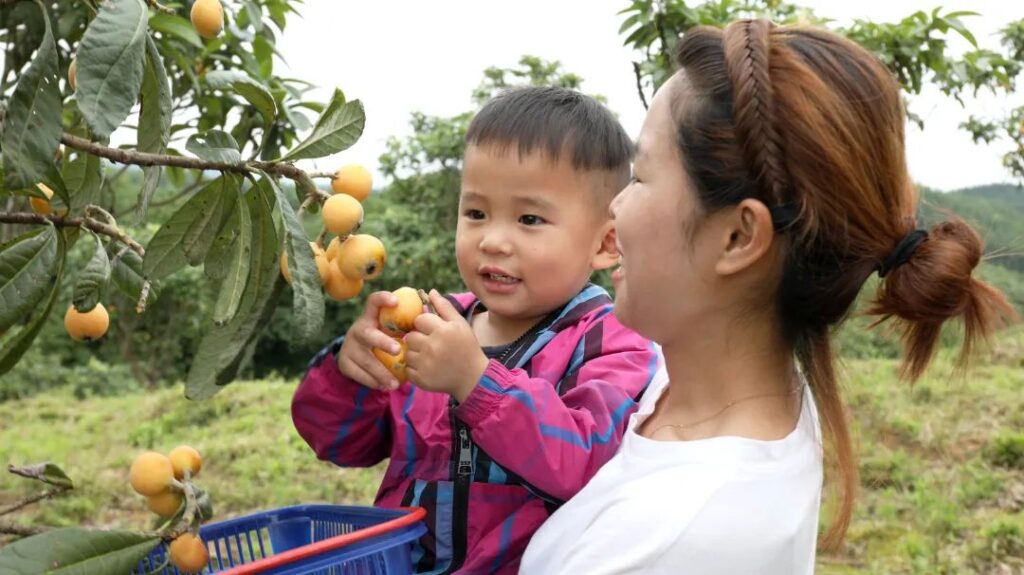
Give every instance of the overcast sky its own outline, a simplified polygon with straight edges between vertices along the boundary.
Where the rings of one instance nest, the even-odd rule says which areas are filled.
[[[631,63],[636,56],[626,49],[618,32],[622,17],[615,14],[629,3],[617,0],[404,0],[305,0],[299,17],[292,16],[278,47],[286,62],[276,73],[301,78],[321,87],[312,95],[324,101],[336,85],[350,98],[364,101],[367,118],[364,136],[352,149],[314,163],[317,169],[330,169],[353,160],[374,169],[388,136],[408,134],[409,112],[419,110],[432,115],[454,115],[470,109],[470,95],[488,66],[512,67],[524,53],[562,62],[564,69],[584,77],[584,91],[604,95],[631,135],[636,137],[645,113],[637,95]],[[912,109],[926,120],[924,131],[908,126],[908,160],[915,181],[942,190],[1011,180],[999,161],[1007,145],[975,145],[958,125],[969,113],[934,90],[912,100]],[[807,0],[800,3],[844,25],[856,17],[893,22],[919,9],[974,10],[982,15],[965,19],[983,47],[998,48],[996,32],[1008,21],[1024,17],[1024,3],[1016,0],[961,1],[883,0],[833,1]],[[968,101],[969,112],[995,117],[1024,101],[1020,94],[1010,101],[985,95]],[[962,42],[955,45],[959,50],[969,45]]]

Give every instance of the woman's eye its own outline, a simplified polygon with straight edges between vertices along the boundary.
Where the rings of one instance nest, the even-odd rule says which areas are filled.
[[[485,215],[481,210],[471,209],[465,211],[464,215],[469,219],[474,220],[480,220],[484,219]]]
[[[541,224],[547,222],[542,217],[534,215],[524,215],[519,218],[520,223],[528,226],[532,226]]]

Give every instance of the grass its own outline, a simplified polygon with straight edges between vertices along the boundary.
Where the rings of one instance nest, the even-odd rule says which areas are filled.
[[[877,574],[1024,574],[1024,329],[1000,337],[993,352],[963,377],[954,376],[945,356],[931,373],[912,387],[897,381],[897,363],[889,360],[853,360],[845,363],[845,390],[861,457],[861,489],[855,516],[843,547],[835,553],[819,554],[818,572],[828,575]],[[282,505],[318,501],[364,504],[371,503],[382,468],[363,470],[340,469],[316,460],[290,423],[289,404],[295,382],[267,381],[234,383],[210,401],[186,402],[179,388],[150,393],[78,400],[68,391],[59,390],[0,405],[0,442],[5,460],[20,464],[49,460],[60,464],[77,482],[69,496],[31,506],[15,516],[20,523],[54,525],[82,524],[128,528],[147,527],[151,520],[142,500],[126,484],[131,459],[145,448],[166,452],[179,443],[191,443],[204,454],[205,465],[198,482],[210,492],[219,519]],[[36,486],[17,477],[0,474],[0,507],[37,490]]]

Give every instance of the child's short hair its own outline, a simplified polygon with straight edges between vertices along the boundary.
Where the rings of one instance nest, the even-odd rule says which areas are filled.
[[[465,139],[467,146],[494,146],[505,152],[515,150],[521,157],[538,151],[555,162],[568,160],[576,171],[603,171],[612,177],[600,178],[601,183],[597,191],[602,199],[609,201],[628,183],[634,148],[633,143],[615,116],[603,105],[593,98],[571,89],[555,87],[529,87],[510,88],[489,100],[470,122]]]

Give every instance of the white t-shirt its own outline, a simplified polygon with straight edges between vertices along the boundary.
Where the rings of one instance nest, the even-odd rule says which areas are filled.
[[[664,367],[656,375],[630,422],[619,451],[574,498],[561,507],[534,535],[523,558],[520,572],[527,575],[548,574],[586,575],[631,573],[800,575],[813,573],[822,480],[822,453],[820,429],[812,395],[807,389],[796,429],[780,441],[764,441],[728,436],[692,441],[655,441],[636,434],[635,429],[653,410],[669,379]]]

